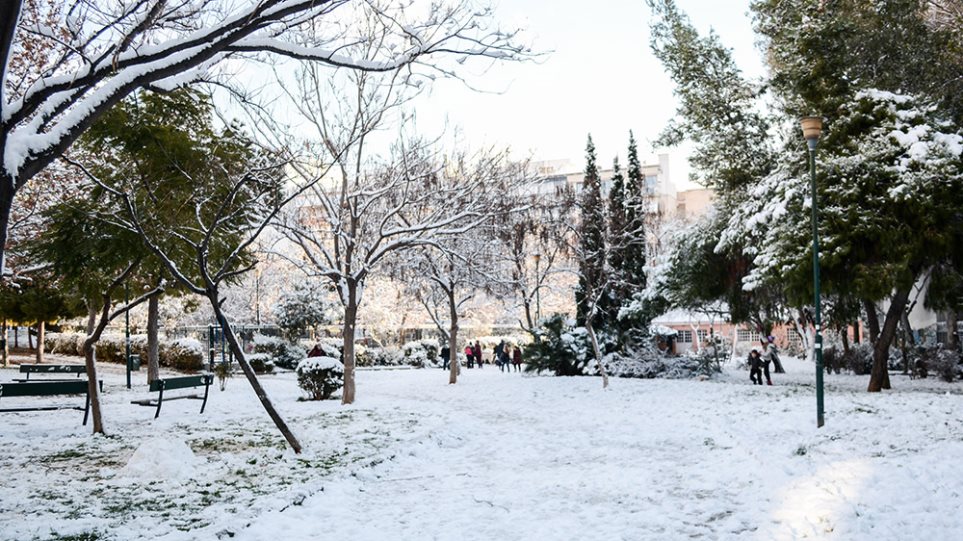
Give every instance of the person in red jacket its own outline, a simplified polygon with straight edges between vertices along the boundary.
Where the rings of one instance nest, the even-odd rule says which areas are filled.
[[[464,352],[466,356],[467,364],[468,369],[473,368],[474,362],[474,352],[471,344],[469,342],[465,348]]]
[[[522,355],[520,347],[516,346],[513,350],[512,357],[512,363],[515,368],[517,372],[520,372],[520,368],[522,363]]]

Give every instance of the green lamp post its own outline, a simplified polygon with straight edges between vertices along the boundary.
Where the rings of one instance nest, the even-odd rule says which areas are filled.
[[[815,166],[815,152],[822,129],[822,117],[809,116],[801,119],[803,135],[807,142],[809,151],[809,165],[811,181],[811,194],[813,249],[814,305],[814,325],[815,329],[814,348],[816,367],[817,427],[822,427],[824,423],[823,359],[821,325],[821,304],[819,252],[819,241],[817,221],[817,196]]]

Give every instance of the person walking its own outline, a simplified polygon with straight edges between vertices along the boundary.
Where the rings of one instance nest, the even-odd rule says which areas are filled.
[[[474,352],[471,343],[467,343],[464,352],[466,356],[466,365],[469,369],[473,368],[474,360]]]
[[[522,355],[520,347],[516,346],[513,350],[512,363],[515,368],[516,372],[520,372],[520,369],[522,361]]]
[[[483,367],[483,360],[482,349],[479,341],[476,340],[474,347],[474,352],[476,363],[479,369]]]
[[[443,364],[443,370],[447,370],[449,368],[450,358],[450,349],[447,345],[442,347],[440,355],[441,355]]]
[[[503,369],[502,360],[502,355],[506,345],[504,340],[501,340],[496,346],[494,350],[494,360],[497,365],[501,370]]]
[[[510,372],[511,368],[510,364],[511,360],[511,345],[506,344],[502,350],[500,356],[500,369],[505,372]]]
[[[757,348],[753,348],[750,352],[747,360],[750,370],[750,379],[754,385],[762,385],[762,375],[761,371],[762,361],[761,356]]]

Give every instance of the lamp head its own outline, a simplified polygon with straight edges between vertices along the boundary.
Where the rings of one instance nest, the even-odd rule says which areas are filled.
[[[821,135],[823,121],[821,117],[813,116],[807,116],[800,119],[801,126],[803,131],[803,135],[809,146],[810,150],[814,150]]]

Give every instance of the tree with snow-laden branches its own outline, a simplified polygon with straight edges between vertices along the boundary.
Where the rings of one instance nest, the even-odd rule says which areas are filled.
[[[295,340],[306,332],[319,326],[332,324],[340,318],[340,305],[335,301],[328,285],[315,280],[303,280],[296,283],[281,294],[273,310],[275,322],[289,339]]]
[[[960,306],[958,270],[963,185],[961,157],[959,36],[950,29],[956,3],[901,0],[890,2],[847,2],[758,0],[751,3],[771,74],[760,85],[745,81],[716,36],[700,37],[672,0],[649,0],[655,14],[653,49],[672,74],[683,102],[679,121],[666,133],[692,138],[700,149],[692,163],[720,193],[717,212],[704,225],[690,270],[718,267],[726,270],[700,290],[726,302],[735,322],[758,313],[760,322],[778,318],[795,323],[805,341],[813,326],[812,239],[808,225],[811,202],[806,151],[795,120],[801,115],[823,115],[825,129],[816,154],[822,287],[828,298],[827,322],[845,338],[847,329],[863,312],[875,354],[869,391],[888,388],[887,363],[889,350],[900,324],[906,330],[913,289],[928,275],[936,286],[925,302],[951,312]],[[715,126],[727,126],[723,149],[708,137]],[[894,35],[906,46],[892,50]],[[878,305],[888,305],[880,322]]]
[[[65,3],[54,0],[10,0],[0,3],[0,260],[2,264],[12,202],[16,194],[74,143],[97,118],[135,90],[145,88],[168,90],[191,82],[206,81],[230,84],[220,67],[227,58],[249,58],[262,53],[366,72],[396,72],[402,68],[413,75],[458,77],[455,69],[438,62],[438,57],[449,57],[460,63],[472,57],[500,60],[524,59],[530,55],[528,48],[518,43],[518,31],[500,31],[492,21],[492,9],[467,0],[455,0],[418,7],[401,0],[265,0],[224,3],[209,1],[196,2],[87,0]]]
[[[424,308],[439,331],[446,339],[450,352],[449,384],[457,383],[461,353],[458,346],[459,320],[463,317],[466,304],[481,293],[496,296],[500,290],[503,294],[508,288],[501,287],[505,282],[496,277],[498,254],[491,225],[483,225],[472,230],[469,235],[439,239],[432,248],[425,247],[413,252],[400,270],[399,279],[405,282],[409,290]]]
[[[309,65],[300,74],[298,87],[290,92],[291,101],[304,121],[311,138],[303,142],[309,159],[292,161],[291,167],[301,179],[315,178],[321,169],[323,178],[309,186],[295,208],[289,209],[279,227],[282,233],[300,249],[301,268],[309,275],[326,279],[334,289],[344,310],[342,335],[345,375],[342,403],[349,404],[355,401],[355,366],[354,345],[357,321],[366,282],[380,269],[387,258],[410,248],[438,245],[439,239],[464,234],[485,223],[498,209],[502,196],[513,193],[520,178],[514,174],[507,152],[456,153],[446,159],[440,155],[437,143],[403,133],[384,152],[376,142],[380,133],[402,114],[404,107],[421,88],[403,73],[376,74],[341,70],[335,79],[322,79],[317,67]]]

